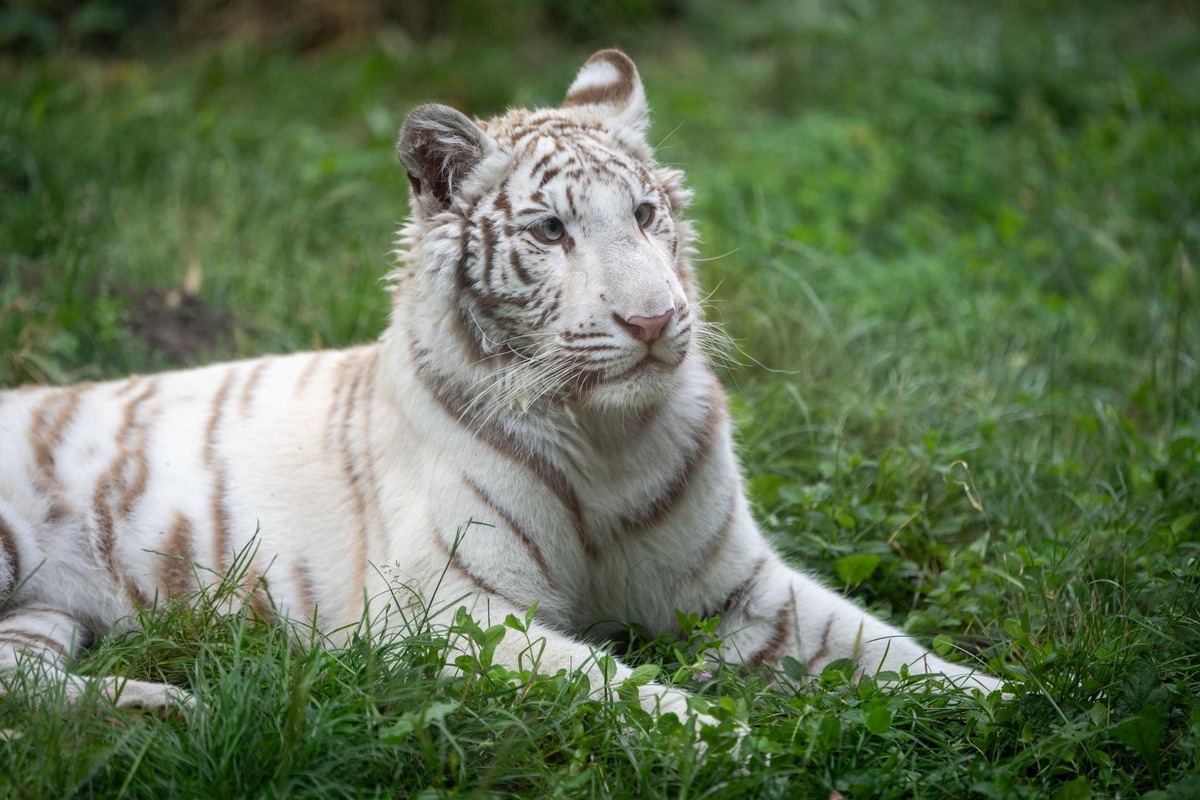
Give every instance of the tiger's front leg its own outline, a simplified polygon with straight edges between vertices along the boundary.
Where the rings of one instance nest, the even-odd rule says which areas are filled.
[[[526,624],[528,610],[502,597],[479,592],[460,602],[446,607],[432,618],[435,628],[449,631],[446,674],[455,675],[461,670],[455,665],[459,657],[480,660],[483,649],[489,649],[488,660],[514,671],[553,676],[561,671],[586,675],[589,687],[589,700],[605,700],[633,674],[631,668],[605,651],[559,631],[552,626],[533,619]],[[687,692],[652,682],[638,686],[639,705],[651,715],[674,713],[683,722],[694,716],[700,724],[715,725],[718,721],[705,714],[690,711]],[[496,625],[504,625],[503,636],[497,640],[479,635]],[[611,658],[612,670],[606,679],[600,659]],[[520,621],[525,630],[505,622],[511,616]]]
[[[937,657],[901,631],[858,608],[854,603],[805,575],[785,565],[775,553],[767,551],[727,598],[718,631],[724,638],[721,654],[726,660],[754,665],[778,666],[785,655],[802,662],[808,675],[819,675],[826,665],[840,659],[851,659],[857,666],[856,675],[898,671],[905,666],[910,673],[939,675],[955,686],[991,693],[1002,689],[1002,682],[972,666],[952,663]]]
[[[174,685],[119,678],[114,676],[84,677],[67,671],[68,666],[77,657],[91,637],[81,622],[72,614],[49,605],[31,604],[6,611],[0,618],[0,696],[10,692],[30,698],[37,703],[59,690],[69,703],[80,699],[92,687],[118,707],[155,709],[172,707],[187,711],[195,704],[192,696]]]

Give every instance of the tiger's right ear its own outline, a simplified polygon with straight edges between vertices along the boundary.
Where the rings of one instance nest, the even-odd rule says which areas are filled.
[[[397,153],[408,174],[415,199],[432,213],[448,208],[458,186],[494,147],[491,140],[483,130],[466,116],[452,108],[438,104],[426,104],[413,110],[402,127],[397,145]]]

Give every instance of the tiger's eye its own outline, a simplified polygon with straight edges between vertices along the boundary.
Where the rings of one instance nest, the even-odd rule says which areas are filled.
[[[640,227],[644,229],[653,221],[655,214],[654,207],[648,203],[641,203],[635,210],[635,219]]]
[[[546,242],[552,243],[561,240],[565,233],[565,227],[560,219],[554,217],[549,217],[536,225],[534,231],[539,238]]]

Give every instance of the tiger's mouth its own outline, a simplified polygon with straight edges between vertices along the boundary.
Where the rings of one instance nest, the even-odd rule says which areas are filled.
[[[642,359],[629,368],[609,380],[625,380],[634,378],[645,373],[662,372],[672,371],[678,364],[671,364],[649,350]]]
[[[663,395],[673,383],[672,379],[683,360],[685,353],[656,354],[648,348],[642,357],[633,364],[617,371],[591,370],[578,374],[570,383],[565,397],[571,401],[585,405],[590,401],[599,401],[604,405],[639,407]]]

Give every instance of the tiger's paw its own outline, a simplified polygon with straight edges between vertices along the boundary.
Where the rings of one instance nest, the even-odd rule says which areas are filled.
[[[684,725],[691,725],[694,719],[695,744],[699,755],[705,758],[709,753],[708,737],[712,735],[706,729],[715,732],[724,725],[732,724],[735,743],[726,751],[724,747],[718,748],[717,752],[725,751],[736,760],[741,760],[741,746],[750,733],[750,727],[740,720],[735,719],[728,723],[702,709],[707,706],[706,701],[682,690],[652,684],[642,688],[641,706],[655,717],[670,713],[675,715]],[[716,733],[715,736],[729,735]]]
[[[195,709],[196,701],[193,695],[177,686],[167,683],[157,683],[130,679],[126,680],[111,677],[104,679],[104,694],[111,699],[118,708],[125,709],[159,710],[166,712],[174,710],[185,714]]]

